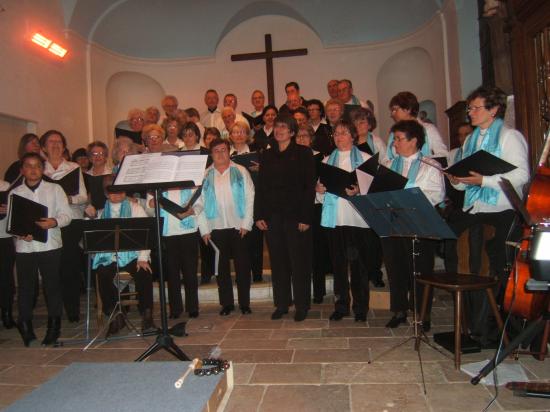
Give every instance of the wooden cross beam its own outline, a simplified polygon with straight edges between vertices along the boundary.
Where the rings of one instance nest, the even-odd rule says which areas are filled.
[[[249,53],[231,55],[231,61],[245,61],[262,59],[266,59],[267,88],[269,104],[273,105],[275,104],[274,97],[274,86],[273,63],[273,59],[277,58],[299,56],[307,55],[309,51],[305,48],[299,49],[291,49],[275,51],[272,50],[272,43],[271,34],[265,34],[265,52]]]

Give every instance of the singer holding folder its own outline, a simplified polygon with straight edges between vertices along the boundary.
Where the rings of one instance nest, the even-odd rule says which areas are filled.
[[[62,305],[60,269],[62,241],[61,228],[65,227],[70,224],[72,213],[65,194],[62,188],[56,184],[43,181],[44,161],[37,153],[26,153],[21,160],[22,164],[21,172],[24,177],[23,184],[13,189],[12,193],[48,207],[48,217],[35,222],[42,229],[47,230],[47,240],[44,244],[33,239],[32,235],[18,237],[15,242],[18,289],[18,310],[19,316],[17,325],[25,346],[29,345],[36,337],[32,326],[34,299],[39,270],[46,298],[48,314],[48,328],[41,345],[53,345],[60,336]],[[13,213],[23,213],[25,210],[14,210]]]
[[[422,125],[415,120],[403,120],[397,122],[391,129],[393,137],[393,148],[396,153],[396,157],[387,160],[386,165],[396,172],[408,178],[405,188],[419,187],[433,206],[438,205],[445,197],[445,187],[443,174],[435,167],[437,161],[424,156],[421,150],[425,143],[425,131]],[[416,293],[417,301],[413,303],[413,267],[411,239],[400,237],[387,237],[381,239],[384,260],[390,287],[390,309],[394,315],[385,326],[393,329],[406,322],[408,309],[420,311],[420,307],[422,300],[422,287],[417,286]],[[433,272],[436,241],[429,239],[419,239],[416,248],[416,271],[422,274],[429,274]],[[426,319],[423,323],[423,330],[428,331],[431,326],[430,320]],[[427,313],[431,311],[431,298]]]
[[[317,198],[323,205],[321,220],[321,224],[326,230],[334,275],[335,305],[334,311],[330,316],[330,320],[339,321],[350,313],[350,288],[353,299],[352,308],[357,322],[365,322],[368,314],[370,293],[368,274],[376,268],[374,260],[366,258],[370,246],[376,237],[365,221],[346,199],[335,194],[327,192],[327,188],[320,182],[316,186]],[[336,148],[323,162],[350,172],[354,170],[371,157],[360,150],[354,144],[357,140],[357,133],[353,124],[345,120],[341,120],[335,123],[333,136]],[[345,188],[346,196],[355,196],[360,192],[357,185]],[[351,273],[348,276],[348,265]]]
[[[468,113],[472,124],[475,128],[471,135],[467,137],[462,148],[462,160],[479,151],[483,150],[517,167],[505,173],[486,176],[470,171],[470,176],[464,177],[449,176],[449,179],[455,188],[465,192],[462,218],[451,221],[449,225],[458,237],[466,229],[477,224],[487,224],[494,227],[495,231],[494,237],[485,244],[489,259],[490,273],[499,278],[502,293],[506,283],[506,240],[515,216],[513,207],[498,184],[502,177],[507,178],[519,194],[523,193],[523,188],[529,179],[528,150],[527,142],[520,132],[505,125],[503,120],[506,109],[506,94],[498,88],[479,87],[467,97]],[[458,260],[453,242],[446,242],[446,269],[451,272],[457,272]],[[488,335],[484,327],[477,330],[474,324],[472,334]]]
[[[220,138],[213,140],[210,147],[213,163],[207,170],[201,195],[201,202],[204,206],[203,212],[199,217],[199,228],[206,245],[211,240],[220,249],[219,266],[219,271],[217,279],[220,304],[222,308],[220,312],[220,316],[227,316],[235,309],[230,267],[230,258],[234,260],[239,307],[243,314],[250,314],[250,286],[251,282],[250,271],[250,260],[248,246],[248,238],[253,225],[254,185],[246,168],[231,161],[229,153],[230,147],[228,142]]]
[[[76,173],[78,182],[69,191],[64,188],[72,213],[72,219],[82,219],[84,208],[88,198],[82,173],[78,164],[64,160],[63,153],[67,146],[66,138],[61,132],[54,130],[49,130],[41,136],[40,141],[43,150],[47,157],[44,170],[44,175],[55,181],[60,180],[72,173]],[[83,283],[82,251],[79,246],[79,242],[82,235],[76,224],[72,223],[63,228],[61,232],[63,241],[61,264],[61,284],[64,307],[69,322],[78,322],[80,318],[80,288]]]

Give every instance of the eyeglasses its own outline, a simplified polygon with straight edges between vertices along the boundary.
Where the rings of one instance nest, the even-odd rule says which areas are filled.
[[[140,122],[144,121],[144,118],[143,117],[134,117],[129,120],[131,121],[142,121]]]
[[[392,113],[396,112],[401,109],[401,108],[397,106],[394,106],[390,108],[390,112]]]
[[[408,140],[410,140],[405,137],[400,137],[394,136],[394,142],[400,142]]]
[[[468,106],[467,108],[467,112],[477,111],[482,108],[488,108],[485,106]]]
[[[96,157],[101,157],[105,156],[105,153],[101,152],[91,152],[91,156]]]
[[[338,136],[336,137],[343,136],[351,136],[351,133],[347,130],[343,131],[339,131],[334,133],[334,136]]]
[[[224,144],[223,147],[217,148],[212,149],[212,153],[227,153],[228,151],[227,147]]]
[[[147,137],[151,140],[159,140],[163,138],[159,135],[150,135]]]

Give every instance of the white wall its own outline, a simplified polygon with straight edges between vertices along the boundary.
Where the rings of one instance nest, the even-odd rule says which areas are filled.
[[[49,129],[54,128],[61,130],[68,138],[72,149],[85,144],[88,140],[87,126],[86,75],[83,50],[85,45],[78,37],[72,36],[65,37],[64,30],[63,16],[58,0],[22,0],[2,3],[6,11],[0,14],[0,37],[3,43],[0,49],[0,59],[2,66],[0,73],[0,113],[8,116],[22,119],[36,123],[36,133],[40,134]],[[29,39],[36,30],[50,36],[70,50],[64,60],[60,61],[49,53],[31,43]],[[12,153],[12,160],[16,159],[16,153]],[[21,136],[12,136],[17,140]]]
[[[460,96],[460,70],[448,68],[450,60],[458,61],[458,46],[456,38],[456,26],[446,27],[448,45],[443,44],[443,19],[452,19],[455,12],[453,2],[447,2],[442,16],[437,15],[417,31],[403,38],[385,42],[360,46],[325,48],[312,29],[297,21],[283,16],[262,16],[245,21],[234,29],[220,42],[214,58],[204,58],[164,61],[128,58],[116,55],[97,46],[91,47],[92,106],[94,135],[112,136],[113,124],[106,111],[106,90],[109,79],[118,72],[138,72],[155,79],[167,93],[177,95],[181,107],[195,106],[201,112],[205,109],[203,101],[204,90],[215,87],[221,95],[233,91],[239,98],[239,110],[251,110],[250,96],[255,88],[266,89],[265,63],[261,61],[230,62],[230,54],[262,51],[264,47],[264,33],[272,33],[274,50],[293,48],[308,48],[308,56],[276,59],[274,64],[276,101],[280,106],[284,101],[284,84],[289,81],[298,81],[306,98],[327,99],[326,82],[333,78],[348,78],[353,81],[355,92],[360,98],[368,98],[375,104],[377,117],[381,120],[380,135],[385,136],[389,127],[387,104],[387,96],[380,96],[377,78],[386,61],[396,54],[412,49],[422,49],[431,62],[432,70],[427,76],[411,67],[408,71],[408,89],[418,94],[420,100],[431,99],[438,109],[437,120],[443,134],[447,135],[445,109]],[[160,106],[160,101],[148,103]],[[141,92],[135,89],[136,97]]]

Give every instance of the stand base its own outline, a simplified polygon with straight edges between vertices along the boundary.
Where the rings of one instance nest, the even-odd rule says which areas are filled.
[[[136,362],[140,362],[146,359],[161,349],[165,350],[181,361],[190,361],[191,359],[174,343],[173,339],[170,335],[166,334],[161,334],[157,336],[156,341],[141,355],[136,359]]]
[[[442,333],[437,333],[433,335],[434,342],[438,344],[444,348],[448,351],[454,354],[455,352],[454,332],[446,332]],[[481,345],[477,342],[472,339],[467,335],[461,334],[461,353],[464,354],[476,353],[481,352]]]

